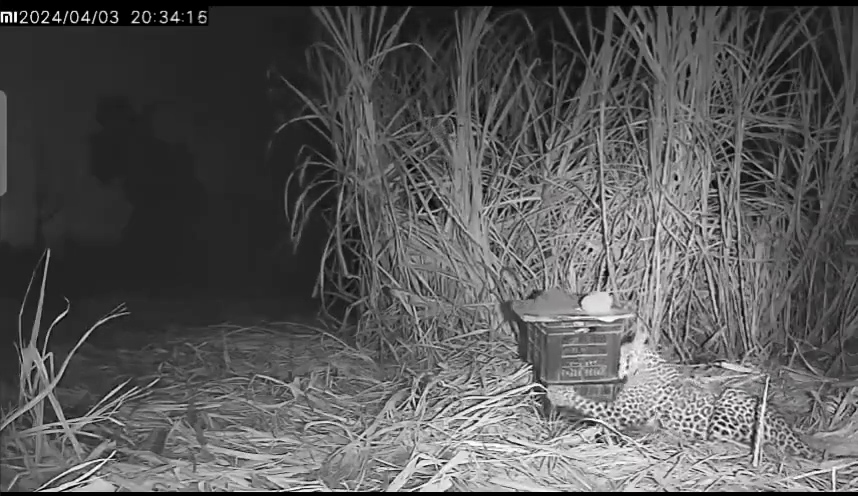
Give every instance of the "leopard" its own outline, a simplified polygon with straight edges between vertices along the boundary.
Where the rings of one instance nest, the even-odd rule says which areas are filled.
[[[683,381],[680,369],[664,360],[656,353],[639,349],[633,343],[621,346],[618,375],[625,378],[626,382],[612,402],[593,401],[580,395],[572,386],[547,386],[547,398],[552,405],[566,409],[570,409],[597,420],[617,430],[623,430],[653,425],[691,439],[703,439],[709,424],[709,419],[715,411],[716,399],[714,394],[687,381]]]
[[[715,410],[710,420],[706,437],[711,440],[734,441],[753,447],[757,440],[760,408],[760,398],[745,391],[728,387],[718,396]],[[785,453],[807,459],[817,461],[822,459],[822,453],[809,445],[799,436],[783,415],[773,405],[767,404],[763,413],[762,432],[762,446],[777,453]]]
[[[718,393],[684,376],[679,365],[669,362],[652,346],[642,344],[637,341],[620,346],[620,362],[618,374],[626,379],[625,384],[612,402],[590,400],[577,393],[572,386],[547,386],[547,399],[554,405],[563,409],[571,409],[620,431],[635,428],[655,426],[686,439],[710,441],[731,441],[750,446],[755,444],[759,415],[759,398],[744,391],[730,388]],[[762,447],[776,454],[786,454],[810,460],[819,460],[822,456],[798,436],[782,414],[771,405],[766,405],[762,430]]]

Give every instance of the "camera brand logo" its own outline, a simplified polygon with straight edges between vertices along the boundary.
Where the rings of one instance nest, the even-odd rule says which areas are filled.
[[[8,127],[7,112],[8,108],[6,94],[0,89],[0,196],[3,196],[7,190],[7,132]]]

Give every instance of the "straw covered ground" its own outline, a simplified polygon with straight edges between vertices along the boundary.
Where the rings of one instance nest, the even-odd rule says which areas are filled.
[[[512,338],[492,343],[481,333],[466,341],[448,343],[439,350],[443,360],[428,368],[426,363],[378,362],[375,351],[355,349],[338,339],[321,324],[276,322],[248,327],[226,324],[146,334],[126,332],[130,349],[102,349],[85,343],[69,356],[68,368],[60,367],[62,352],[51,358],[30,346],[20,356],[30,361],[33,381],[21,388],[21,404],[3,414],[3,489],[119,491],[439,490],[444,491],[799,490],[858,490],[858,462],[842,459],[813,464],[766,459],[755,468],[746,449],[708,443],[684,444],[657,433],[633,436],[609,435],[593,424],[583,428],[565,418],[543,419],[536,405],[530,367],[516,359]],[[858,419],[854,413],[850,424],[853,432]]]

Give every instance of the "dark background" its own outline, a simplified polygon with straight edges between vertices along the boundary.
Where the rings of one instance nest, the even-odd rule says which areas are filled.
[[[4,222],[0,234],[6,253],[48,244],[54,249],[56,269],[83,245],[101,246],[115,244],[117,229],[94,215],[85,218],[74,205],[93,203],[88,210],[97,210],[92,192],[98,182],[80,176],[93,176],[89,137],[100,129],[95,116],[100,97],[127,97],[136,111],[159,105],[155,126],[191,150],[198,179],[203,183],[208,198],[206,243],[211,249],[205,254],[213,276],[205,284],[255,286],[265,282],[263,262],[270,264],[283,219],[282,186],[300,143],[308,141],[299,129],[283,136],[271,160],[264,160],[265,147],[274,126],[274,106],[268,98],[266,70],[274,60],[287,77],[300,77],[300,63],[309,40],[312,17],[308,8],[214,8],[209,28],[4,28],[0,33],[0,86],[7,94],[9,105],[10,194],[2,198]],[[1,275],[5,294],[11,269],[6,258]],[[85,283],[93,285],[99,277],[91,278]],[[40,226],[45,233],[29,232]],[[76,254],[77,264],[87,264]]]
[[[295,164],[295,154],[302,145],[319,141],[304,129],[295,128],[281,135],[268,158],[265,150],[279,116],[292,117],[300,111],[300,104],[289,96],[272,101],[267,70],[272,64],[301,87],[308,83],[303,73],[305,48],[311,43],[316,23],[308,7],[217,7],[211,10],[209,27],[185,28],[1,28],[0,36],[0,87],[8,97],[9,192],[0,199],[0,328],[5,337],[17,335],[17,313],[30,276],[46,246],[53,249],[46,302],[51,319],[70,299],[74,311],[92,308],[75,326],[90,325],[116,303],[133,299],[176,302],[193,299],[197,323],[225,319],[222,301],[265,301],[266,308],[281,317],[293,312],[312,313],[315,303],[310,298],[324,231],[317,228],[301,251],[294,255],[286,233],[282,193],[286,176]],[[185,239],[180,228],[145,230],[147,242],[123,240],[128,195],[118,186],[112,189],[93,173],[93,138],[102,128],[96,115],[100,100],[126,98],[135,114],[151,113],[154,141],[187,151],[204,198],[202,213],[191,222],[197,234],[192,243]],[[131,311],[156,313],[138,303]],[[159,164],[165,155],[154,154],[146,159]],[[151,277],[143,283],[134,278],[148,273]],[[148,224],[159,226],[158,218]]]

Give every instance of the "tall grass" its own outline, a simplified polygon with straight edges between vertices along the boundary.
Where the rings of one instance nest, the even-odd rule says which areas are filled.
[[[9,409],[4,398],[0,398],[0,454],[4,462],[4,468],[15,467],[14,478],[0,482],[3,490],[19,490],[37,482],[33,489],[63,490],[78,488],[112,456],[100,458],[114,444],[108,439],[90,451],[82,441],[93,436],[84,430],[94,424],[111,421],[111,417],[125,401],[140,395],[140,388],[135,387],[123,390],[128,381],[116,386],[82,416],[71,416],[63,409],[58,396],[58,387],[66,372],[72,358],[95,330],[110,320],[127,315],[123,304],[101,319],[84,333],[57,368],[55,353],[48,349],[54,327],[68,315],[69,307],[53,319],[49,326],[43,326],[43,314],[48,271],[52,254],[49,249],[40,261],[41,277],[37,266],[30,280],[19,314],[17,347],[18,355],[18,381],[17,396]],[[25,310],[35,291],[35,313],[31,327],[27,327],[24,321]]]
[[[498,323],[496,303],[543,287],[562,286],[576,291],[609,290],[638,304],[640,316],[683,356],[704,351],[735,356],[802,341],[826,347],[857,333],[856,267],[849,264],[844,240],[855,235],[857,66],[856,8],[639,8],[588,11],[585,19],[570,19],[561,8],[550,30],[518,13],[496,13],[489,9],[459,9],[445,30],[411,29],[408,10],[394,17],[384,8],[315,8],[326,37],[308,50],[308,63],[318,78],[318,93],[296,91],[308,109],[297,121],[309,123],[328,141],[329,151],[304,150],[302,165],[290,177],[303,193],[285,198],[296,236],[320,215],[330,224],[330,235],[320,267],[318,289],[327,302],[345,301],[362,319],[361,335],[372,337],[396,328],[401,340],[431,344]]]

